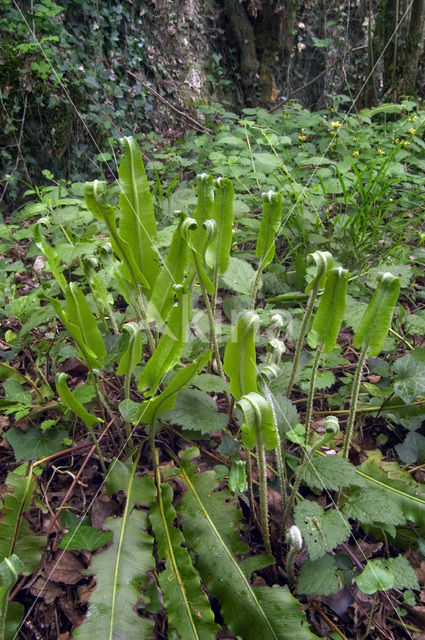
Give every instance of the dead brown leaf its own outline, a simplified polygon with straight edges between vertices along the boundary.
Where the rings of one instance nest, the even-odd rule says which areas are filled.
[[[82,572],[87,568],[81,559],[71,551],[56,551],[49,559],[45,557],[43,564],[45,574],[50,581],[70,585],[76,584],[83,577]]]

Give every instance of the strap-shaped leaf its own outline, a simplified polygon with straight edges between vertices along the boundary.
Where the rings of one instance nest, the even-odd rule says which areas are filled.
[[[253,587],[249,581],[250,573],[273,561],[271,556],[250,557],[243,561],[237,559],[236,554],[245,553],[249,550],[246,544],[242,543],[237,529],[241,519],[240,511],[235,509],[235,500],[227,490],[214,491],[217,482],[213,471],[200,474],[193,473],[193,467],[185,465],[180,474],[187,489],[177,508],[182,517],[185,539],[195,551],[198,559],[197,565],[199,572],[211,595],[219,601],[224,621],[233,634],[245,640],[257,640],[262,637],[271,640],[312,640],[317,638],[309,629],[305,616],[296,600],[286,588]]]
[[[36,245],[44,254],[48,261],[49,268],[53,276],[59,285],[64,295],[67,282],[61,270],[59,257],[57,253],[45,240],[40,230],[40,225],[49,223],[47,219],[43,218],[34,225],[34,241]]]
[[[251,450],[258,442],[258,434],[261,433],[262,442],[266,450],[274,450],[278,445],[277,434],[274,426],[273,411],[272,405],[261,394],[252,392],[243,396],[237,404],[243,412],[245,423],[242,427],[243,439],[244,446]]]
[[[313,348],[320,344],[324,353],[330,352],[336,347],[336,343],[340,329],[344,316],[349,272],[345,269],[339,267],[333,269],[327,278],[325,288],[312,323],[312,326],[307,338],[309,346]]]
[[[68,322],[78,327],[85,345],[96,355],[99,360],[106,356],[106,350],[101,332],[98,327],[96,319],[88,304],[86,298],[79,287],[76,282],[72,282],[67,286],[65,299],[66,303],[66,315]]]
[[[360,348],[364,345],[368,346],[368,352],[371,357],[377,356],[382,350],[391,322],[395,306],[399,296],[401,284],[401,279],[388,272],[379,272],[377,279],[377,286],[372,298],[362,318],[359,326],[353,338],[353,344],[356,348]]]
[[[55,378],[56,388],[62,403],[80,418],[88,428],[92,427],[93,425],[104,421],[100,418],[99,418],[93,414],[90,414],[71,391],[68,386],[66,381],[69,376],[63,372],[56,374]]]
[[[191,257],[194,264],[195,270],[201,285],[211,296],[215,292],[215,287],[205,270],[202,262],[208,242],[212,239],[215,233],[216,225],[214,220],[206,220],[203,224],[203,230],[201,235],[199,235],[199,226],[197,222],[194,218],[187,217],[182,223],[181,232],[190,250]]]
[[[257,239],[256,250],[256,255],[260,260],[260,268],[263,269],[269,265],[272,261],[275,253],[275,236],[279,229],[282,213],[282,194],[271,191],[262,194],[263,202],[263,214]]]
[[[308,293],[314,288],[324,288],[326,280],[328,274],[334,265],[334,260],[332,254],[326,251],[317,251],[307,256],[307,262],[316,266],[316,271],[311,282],[306,286],[305,292]]]
[[[174,629],[180,637],[186,640],[214,640],[215,635],[219,628],[214,622],[214,616],[205,593],[201,589],[199,575],[192,563],[192,559],[184,545],[184,537],[180,530],[172,525],[176,517],[176,512],[172,504],[173,493],[171,487],[164,482],[158,491],[157,502],[152,508],[150,514],[150,519],[155,536],[158,552],[158,558],[165,561],[165,570],[159,574],[159,583],[162,591],[169,629]]]
[[[9,640],[17,635],[17,630],[21,621],[23,616],[24,608],[20,603],[9,603],[8,600],[11,589],[17,581],[20,573],[25,572],[25,567],[23,563],[17,555],[14,554],[8,558],[4,558],[0,565],[0,640]]]
[[[120,488],[125,490],[127,495],[126,505],[122,518],[109,518],[106,523],[107,528],[113,531],[113,544],[105,551],[94,556],[92,568],[88,573],[95,575],[97,586],[90,599],[88,615],[83,624],[73,632],[73,640],[92,640],[97,637],[106,640],[149,640],[152,634],[152,622],[139,616],[135,610],[140,594],[139,587],[147,587],[146,572],[154,570],[155,564],[152,552],[153,538],[145,532],[149,524],[146,512],[133,509],[134,503],[148,504],[152,501],[154,494],[152,481],[150,485],[137,483],[134,476],[137,464],[134,464],[128,476],[128,485]]]
[[[213,218],[214,193],[213,180],[212,176],[204,173],[197,175],[197,204],[194,212],[193,217],[197,224],[197,229],[195,233],[195,237],[193,241],[194,249],[201,253],[205,246],[207,235],[207,231],[204,225],[206,221]]]
[[[154,352],[140,376],[138,382],[138,387],[139,391],[145,391],[150,388],[150,394],[153,394],[164,375],[178,363],[186,343],[190,316],[190,295],[181,292],[177,305],[172,308],[163,334]]]
[[[142,354],[142,334],[137,324],[133,322],[123,324],[123,329],[129,334],[129,341],[126,349],[120,359],[119,365],[117,369],[117,374],[129,376],[140,362]]]
[[[136,261],[130,247],[125,239],[121,237],[116,226],[116,214],[114,208],[102,200],[105,192],[106,183],[97,180],[92,182],[86,182],[84,188],[84,192],[86,203],[88,208],[97,219],[104,221],[110,234],[111,244],[114,251],[121,261],[122,275],[135,286],[138,284],[148,289],[150,286],[146,278],[141,271],[141,267]]]
[[[156,235],[156,222],[152,200],[139,146],[133,138],[124,137],[122,141],[124,152],[119,169],[119,178],[121,190],[119,201],[120,213],[119,232],[120,236],[127,244],[136,263],[152,289],[159,271],[158,258],[153,242]]]
[[[211,352],[207,352],[192,363],[184,367],[176,373],[173,379],[167,384],[165,389],[161,394],[142,403],[141,404],[136,424],[141,422],[146,423],[151,423],[160,413],[173,408],[175,403],[177,392],[191,381],[205,366],[211,357]]]
[[[217,273],[222,274],[226,272],[229,265],[232,242],[232,234],[234,215],[234,190],[231,180],[227,178],[218,178],[215,182],[215,195],[212,216],[216,223],[216,232],[206,251],[206,264]]]
[[[148,304],[147,315],[149,320],[155,320],[159,326],[166,321],[173,304],[175,292],[174,286],[183,284],[185,270],[187,262],[187,244],[181,232],[184,214],[178,211],[179,219],[179,223],[173,234],[167,258],[158,275]]]
[[[253,312],[249,311],[243,313],[239,318],[236,325],[232,330],[229,340],[226,345],[223,366],[225,372],[230,379],[230,391],[234,398],[238,401],[243,395],[257,391],[257,374],[255,344],[255,337],[260,323],[258,315]]]
[[[9,472],[6,481],[6,489],[2,496],[0,508],[2,516],[0,522],[0,561],[14,554],[24,559],[27,573],[33,571],[41,559],[41,554],[46,542],[45,537],[37,536],[31,531],[28,521],[24,518],[24,512],[31,506],[34,490],[34,483],[31,466],[25,475],[20,475],[16,472]]]

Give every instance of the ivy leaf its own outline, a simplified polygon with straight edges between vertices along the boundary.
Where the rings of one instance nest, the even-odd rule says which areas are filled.
[[[226,414],[218,412],[216,403],[212,398],[205,393],[196,389],[186,389],[178,394],[174,409],[164,412],[162,416],[163,418],[179,425],[186,429],[191,430],[198,431],[202,434],[207,434],[222,429],[226,426],[228,418]]]
[[[311,488],[318,490],[328,489],[329,490],[337,490],[342,487],[355,486],[365,487],[366,483],[356,472],[355,467],[346,459],[336,455],[329,455],[324,457],[314,456],[309,462],[304,473],[303,482]]]
[[[252,285],[255,277],[255,272],[251,265],[247,262],[238,258],[231,257],[229,267],[225,273],[221,276],[222,286],[226,289],[230,289],[238,293],[247,295],[251,294]]]
[[[83,550],[94,551],[113,539],[112,531],[102,531],[94,528],[88,525],[82,525],[76,527],[65,534],[60,543],[58,548],[70,550]]]
[[[395,446],[395,448],[402,462],[406,464],[411,464],[417,462],[421,462],[425,461],[425,437],[418,433],[410,432],[402,443]]]
[[[343,507],[343,511],[347,517],[357,520],[362,524],[371,525],[380,525],[381,527],[391,525],[394,527],[405,523],[405,517],[399,505],[385,492],[377,488],[369,488],[367,489],[357,489],[351,492],[347,502]]]
[[[391,571],[382,566],[382,562],[378,560],[373,561],[368,561],[362,573],[355,578],[358,587],[363,593],[372,594],[378,591],[391,589],[394,585],[394,576]]]
[[[334,557],[326,553],[326,555],[313,561],[311,559],[307,559],[302,566],[299,575],[297,589],[297,594],[319,595],[327,595],[338,592],[343,586],[338,574],[338,569]]]
[[[312,561],[316,560],[332,550],[349,536],[350,532],[350,526],[342,513],[333,509],[326,512],[317,503],[306,500],[296,506],[294,510],[295,518],[295,523],[298,527],[306,544]]]
[[[411,402],[419,395],[425,392],[425,349],[419,347],[404,355],[395,362],[392,370],[397,374],[398,378],[394,385],[394,392],[407,403]]]

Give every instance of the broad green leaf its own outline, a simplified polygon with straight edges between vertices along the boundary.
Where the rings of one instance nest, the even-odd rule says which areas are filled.
[[[230,379],[230,391],[234,398],[238,401],[243,395],[257,391],[257,371],[256,362],[255,339],[257,331],[259,327],[259,315],[249,311],[243,313],[239,318],[236,325],[232,330],[230,337],[226,345],[223,366],[225,372]]]
[[[66,300],[66,316],[68,321],[79,328],[84,344],[94,353],[100,361],[106,354],[106,350],[103,339],[95,318],[81,289],[75,282],[71,282],[66,289],[65,302]]]
[[[401,461],[406,464],[412,464],[416,462],[425,462],[425,437],[419,433],[409,432],[402,443],[395,446],[396,451],[399,456]]]
[[[332,550],[349,536],[351,528],[343,514],[337,510],[333,509],[326,511],[315,502],[306,500],[296,505],[294,512],[295,523],[300,530],[309,552],[311,561],[316,560]]]
[[[418,581],[414,570],[405,556],[399,554],[399,556],[392,558],[381,559],[383,566],[391,571],[394,577],[394,589],[419,589]]]
[[[167,613],[168,629],[174,629],[180,637],[189,640],[214,640],[215,635],[219,628],[214,622],[214,616],[207,597],[201,588],[201,582],[198,574],[192,563],[192,559],[184,544],[185,540],[180,530],[173,525],[177,515],[172,503],[173,492],[170,486],[164,482],[158,491],[157,503],[150,509],[150,519],[157,546],[158,559],[165,562],[165,569],[159,575],[159,584],[162,591],[164,602],[164,607]]]
[[[343,510],[346,516],[358,521],[362,524],[379,526],[384,525],[389,525],[394,527],[405,523],[405,517],[399,505],[385,492],[377,488],[368,488],[364,489],[357,489],[350,491],[347,503],[344,505]]]
[[[394,576],[391,570],[382,566],[382,563],[378,560],[372,560],[367,562],[363,572],[355,578],[356,584],[360,590],[367,594],[372,594],[378,591],[387,590],[393,588],[394,584]]]
[[[8,598],[13,587],[18,580],[19,574],[25,572],[25,566],[19,557],[15,553],[9,557],[4,558],[0,563],[0,636],[1,640],[11,640],[18,635],[18,628],[23,618],[24,608],[20,603],[9,603]]]
[[[237,404],[241,409],[243,413],[245,421],[241,428],[242,432],[242,440],[245,447],[251,450],[261,440],[266,450],[274,450],[278,445],[278,441],[276,431],[274,425],[273,409],[269,401],[258,393],[252,392],[241,397]]]
[[[32,503],[34,484],[31,466],[25,475],[19,475],[15,472],[10,472],[6,479],[6,487],[1,496],[0,510],[2,515],[0,522],[0,561],[14,554],[25,560],[25,573],[30,573],[36,568],[40,561],[42,552],[46,543],[46,537],[37,536],[33,533],[27,520],[24,516],[25,511],[29,509]]]
[[[187,262],[187,244],[181,232],[181,227],[183,220],[183,213],[179,217],[179,222],[173,234],[167,258],[161,268],[150,296],[147,312],[148,320],[155,320],[160,327],[166,320],[174,301],[175,293],[174,286],[183,284],[185,270]]]
[[[360,476],[367,481],[369,486],[378,488],[389,496],[389,500],[398,505],[406,519],[416,524],[420,531],[420,535],[425,536],[425,485],[420,484],[413,479],[410,473],[401,468],[397,462],[386,462],[382,460],[382,455],[380,451],[367,451],[367,459],[358,467],[356,467],[356,471]]]
[[[373,357],[378,355],[381,351],[390,326],[396,302],[397,302],[400,290],[400,279],[395,277],[389,273],[381,273],[378,277],[378,285],[357,329],[353,339],[353,345],[358,349],[365,343],[369,348],[369,355]]]
[[[172,309],[160,340],[154,352],[140,376],[138,382],[138,390],[144,392],[149,388],[150,394],[154,393],[166,373],[171,370],[180,360],[187,338],[190,314],[190,296],[184,293],[179,296],[178,303]]]
[[[28,431],[24,432],[17,428],[10,428],[5,435],[7,442],[12,446],[15,457],[17,461],[23,461],[39,460],[60,451],[64,449],[63,441],[68,435],[67,429],[50,429],[46,431],[42,431],[37,425],[32,425]]]
[[[57,253],[45,240],[40,230],[40,226],[49,222],[47,219],[41,218],[34,226],[34,241],[36,245],[43,253],[47,259],[49,268],[53,276],[59,285],[63,293],[65,293],[67,283],[60,266],[60,260]]]
[[[148,504],[151,500],[151,492],[136,491],[135,479],[136,463],[128,475],[126,487],[127,501],[122,518],[108,518],[105,526],[113,532],[113,544],[105,551],[94,556],[92,568],[87,572],[95,575],[97,586],[90,599],[87,617],[81,626],[77,627],[73,633],[73,640],[91,640],[99,636],[103,640],[147,640],[151,638],[153,628],[152,621],[141,617],[136,612],[136,606],[141,594],[139,589],[148,587],[146,573],[155,569],[155,561],[152,554],[153,548],[153,538],[145,532],[149,525],[147,515],[144,511],[133,509],[134,502]]]
[[[297,593],[309,595],[327,595],[338,592],[343,587],[339,577],[337,565],[333,556],[327,554],[313,561],[309,558],[305,561],[301,567],[298,579],[297,588]]]
[[[125,137],[122,141],[124,152],[119,169],[120,196],[119,201],[120,214],[119,219],[119,235],[127,244],[137,265],[152,289],[158,274],[158,256],[153,243],[156,233],[156,222],[152,200],[139,146],[133,138]]]
[[[205,248],[205,244],[207,236],[207,231],[204,225],[207,220],[213,219],[214,201],[214,189],[212,176],[204,173],[197,175],[197,204],[193,216],[194,220],[196,221],[197,227],[195,231],[195,238],[193,241],[193,246],[194,250],[202,254]]]
[[[192,384],[201,390],[209,392],[221,393],[229,391],[229,383],[222,378],[216,375],[205,373],[197,375],[193,380]]]
[[[58,548],[70,550],[83,550],[94,551],[113,539],[113,535],[111,531],[104,531],[96,529],[88,525],[78,525],[78,526],[66,533],[58,546]]]
[[[229,266],[226,272],[222,275],[221,279],[223,288],[232,290],[244,295],[251,295],[252,285],[255,278],[255,272],[251,265],[248,262],[235,257],[230,257]]]
[[[136,323],[132,322],[123,325],[123,329],[127,332],[129,336],[127,348],[121,357],[119,363],[116,374],[129,376],[134,370],[136,366],[140,363],[142,355],[142,334],[140,329]]]
[[[214,491],[217,483],[214,472],[194,474],[192,466],[186,466],[181,470],[180,475],[187,488],[185,493],[178,506],[178,510],[182,517],[184,535],[187,543],[193,548],[197,555],[197,565],[200,575],[212,596],[218,600],[225,623],[232,633],[246,640],[257,640],[262,637],[271,640],[313,640],[317,637],[309,631],[305,616],[300,609],[298,601],[292,596],[287,588],[277,587],[253,587],[249,581],[250,574],[261,566],[265,566],[272,561],[272,557],[251,557],[241,561],[237,559],[236,554],[247,554],[248,546],[242,542],[237,529],[241,522],[241,512],[235,509],[235,499],[228,490]]]
[[[393,371],[397,374],[397,379],[394,385],[394,391],[404,402],[409,403],[413,401],[416,397],[425,393],[425,349],[418,347],[396,360],[393,366]]]
[[[142,403],[141,403],[137,419],[136,424],[141,422],[150,423],[163,412],[174,407],[178,391],[189,383],[204,367],[211,357],[211,352],[207,352],[192,363],[184,367],[176,373],[172,380],[167,384],[165,389],[161,394]]]
[[[231,459],[231,465],[229,475],[229,479],[228,483],[229,489],[232,493],[243,493],[246,491],[247,487],[246,464],[246,460],[235,459]]]
[[[275,252],[275,236],[279,229],[282,213],[282,194],[270,191],[267,193],[263,193],[262,198],[263,214],[257,239],[256,250],[256,256],[260,259],[259,268],[263,269],[268,266],[273,259]]]
[[[58,373],[55,378],[56,388],[59,396],[63,404],[77,415],[84,423],[89,428],[99,422],[103,422],[103,420],[94,415],[89,413],[70,390],[66,381],[69,376],[65,373]]]
[[[365,481],[356,473],[356,469],[348,460],[337,455],[331,455],[323,456],[314,455],[307,465],[303,478],[303,482],[312,489],[316,489],[320,491],[324,489],[333,490],[337,490],[343,487],[354,486],[365,486]]]
[[[319,305],[313,320],[311,329],[307,338],[307,342],[311,348],[316,348],[319,344],[325,354],[335,349],[338,336],[344,316],[345,310],[345,304],[349,272],[341,267],[333,268],[326,281],[324,292],[320,299]]]
[[[212,211],[212,217],[216,223],[216,232],[206,251],[206,264],[217,273],[221,274],[225,273],[229,265],[232,242],[232,233],[234,214],[234,192],[232,182],[226,178],[218,178],[215,183],[215,192],[214,205]]]
[[[218,412],[217,404],[211,397],[204,392],[194,389],[185,389],[178,394],[174,408],[162,414],[164,419],[182,426],[184,429],[198,431],[202,434],[208,434],[226,427],[228,420],[227,414]]]

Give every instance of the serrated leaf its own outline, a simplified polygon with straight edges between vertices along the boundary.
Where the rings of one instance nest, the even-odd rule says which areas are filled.
[[[311,595],[327,595],[338,592],[342,588],[342,584],[338,574],[338,569],[334,557],[328,554],[313,561],[308,558],[301,567],[298,579],[297,588],[297,593]]]
[[[229,391],[229,383],[222,378],[216,375],[205,373],[196,376],[192,381],[192,385],[203,391],[210,392],[221,393]]]
[[[402,398],[404,402],[409,403],[413,401],[417,396],[425,393],[425,349],[419,347],[407,353],[396,361],[393,366],[393,371],[397,374],[398,378],[394,384],[394,390],[397,395]]]
[[[221,276],[221,283],[223,288],[232,290],[244,295],[248,295],[251,293],[252,287],[255,277],[255,271],[249,263],[236,257],[231,257],[227,271]]]
[[[300,609],[298,601],[292,596],[287,588],[253,587],[247,579],[255,568],[270,563],[271,557],[249,558],[245,561],[241,562],[236,559],[236,554],[247,553],[249,547],[241,541],[237,528],[241,520],[241,513],[234,508],[235,499],[228,490],[215,491],[216,482],[214,472],[208,472],[200,474],[193,473],[193,466],[185,467],[179,472],[187,489],[177,508],[182,517],[185,538],[187,542],[196,552],[198,570],[211,595],[219,601],[225,623],[233,634],[241,636],[245,640],[257,640],[265,637],[269,640],[313,640],[317,637],[309,631],[305,616]]]
[[[165,560],[165,569],[159,575],[159,582],[163,595],[165,609],[167,613],[168,628],[176,631],[180,637],[189,640],[214,640],[215,634],[220,628],[214,622],[214,616],[207,598],[201,587],[199,575],[193,566],[191,556],[184,546],[184,537],[180,530],[172,525],[176,517],[176,512],[172,504],[173,491],[168,484],[164,483],[158,491],[158,501],[152,508],[149,516],[157,544],[159,560]]]
[[[153,538],[145,532],[149,524],[146,512],[133,509],[135,500],[145,503],[150,501],[150,492],[145,496],[136,488],[134,475],[137,465],[137,461],[127,475],[125,488],[127,500],[122,518],[108,518],[105,526],[113,532],[113,544],[105,551],[94,556],[93,565],[89,572],[95,575],[97,586],[90,599],[87,617],[81,626],[77,627],[73,633],[73,640],[90,640],[97,637],[107,640],[147,640],[151,638],[153,625],[152,621],[140,617],[134,609],[140,596],[140,587],[147,587],[146,571],[154,571],[155,561],[153,557]]]
[[[277,392],[277,393],[272,394],[272,399],[281,437],[291,428],[293,428],[301,421],[295,405],[291,401],[289,398],[282,393]]]
[[[311,488],[319,490],[327,489],[330,490],[337,490],[343,487],[356,486],[365,487],[365,481],[357,474],[354,466],[346,459],[336,455],[328,455],[324,457],[316,455],[308,462],[303,478],[303,482]]]
[[[217,404],[211,397],[204,392],[194,389],[186,389],[179,393],[173,409],[165,412],[162,417],[166,420],[180,425],[185,429],[197,431],[203,434],[209,433],[224,428],[228,421],[228,415],[218,412]]]
[[[413,335],[421,335],[425,333],[425,310],[422,310],[413,314],[409,314],[405,317],[404,321],[406,325],[406,330],[408,334]]]
[[[405,523],[405,518],[400,507],[387,493],[376,488],[369,488],[365,489],[355,489],[350,492],[347,502],[342,509],[346,516],[356,520],[363,524],[377,525],[381,524],[397,526]]]
[[[414,570],[405,556],[399,554],[399,556],[382,560],[383,565],[392,572],[394,579],[394,589],[419,589],[418,581]]]
[[[66,533],[62,539],[58,547],[62,549],[73,550],[82,550],[95,551],[105,544],[112,540],[113,535],[111,531],[104,531],[94,528],[89,525],[78,525],[78,526]]]
[[[332,550],[349,536],[351,528],[343,514],[336,510],[332,509],[325,512],[317,503],[307,500],[296,505],[294,512],[295,522],[300,530],[310,555],[310,560],[316,560]]]

